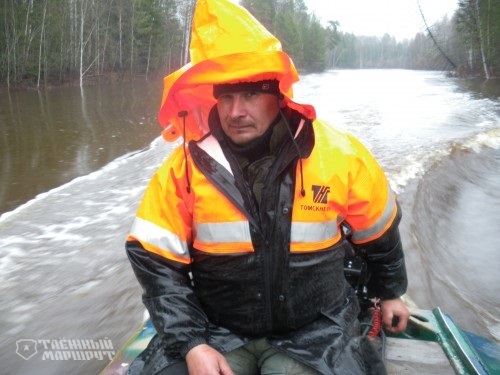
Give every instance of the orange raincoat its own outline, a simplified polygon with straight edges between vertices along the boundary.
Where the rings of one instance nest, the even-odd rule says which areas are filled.
[[[308,118],[315,118],[314,107],[307,105],[299,105],[291,101],[292,95],[292,84],[299,80],[298,74],[289,56],[282,51],[281,43],[248,12],[243,8],[227,0],[199,0],[193,18],[190,51],[191,62],[165,78],[162,103],[159,115],[160,124],[165,128],[163,135],[169,142],[183,135],[183,116],[179,115],[186,112],[186,141],[199,139],[208,132],[208,112],[216,102],[212,94],[213,84],[276,79],[280,81],[280,89],[289,102],[291,107],[299,111]]]

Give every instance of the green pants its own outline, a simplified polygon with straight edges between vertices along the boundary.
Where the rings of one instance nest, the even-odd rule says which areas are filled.
[[[269,345],[265,339],[256,339],[242,347],[225,354],[231,368],[236,375],[318,375],[318,372],[287,356]]]

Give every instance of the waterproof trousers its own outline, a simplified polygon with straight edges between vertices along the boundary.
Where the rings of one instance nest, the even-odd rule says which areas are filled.
[[[235,375],[319,375],[318,372],[288,356],[277,350],[267,343],[266,338],[260,338],[252,341],[242,347],[225,354],[225,356],[229,363]]]
[[[319,375],[318,372],[303,364],[285,355],[268,344],[266,340],[264,338],[254,340],[250,342],[242,347],[225,354],[226,359],[227,359],[232,370],[235,375]],[[187,368],[185,363],[180,363],[173,366],[170,366],[162,371],[160,375],[188,375]]]

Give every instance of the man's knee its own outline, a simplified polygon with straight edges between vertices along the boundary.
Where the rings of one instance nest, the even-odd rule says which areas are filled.
[[[258,375],[260,374],[259,370],[257,366],[257,358],[252,351],[248,350],[247,346],[244,346],[227,353],[224,355],[234,373],[238,375]]]

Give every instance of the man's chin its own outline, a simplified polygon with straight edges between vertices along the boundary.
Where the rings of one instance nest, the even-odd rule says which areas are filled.
[[[238,134],[231,137],[230,137],[233,142],[234,143],[242,146],[250,142],[254,139],[256,139],[256,137],[254,137],[248,134]]]
[[[234,138],[233,143],[239,146],[244,146],[249,143],[251,142],[248,140],[243,140],[235,139]]]

